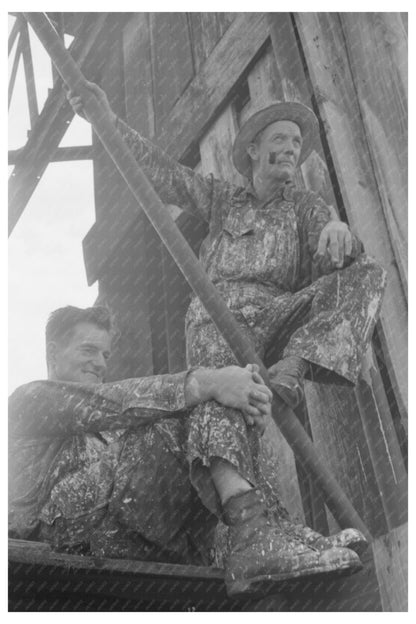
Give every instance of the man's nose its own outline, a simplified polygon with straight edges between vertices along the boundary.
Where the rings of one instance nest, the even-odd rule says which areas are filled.
[[[107,368],[107,362],[103,354],[97,354],[94,359],[93,363],[95,368],[101,372],[105,372]]]
[[[285,153],[294,154],[294,148],[293,144],[289,141],[287,141],[284,147],[284,151]]]

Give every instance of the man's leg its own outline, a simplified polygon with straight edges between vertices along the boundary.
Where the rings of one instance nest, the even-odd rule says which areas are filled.
[[[122,441],[123,448],[115,475],[114,486],[106,518],[91,539],[92,552],[95,556],[136,559],[208,566],[211,562],[216,519],[202,504],[189,480],[189,471],[186,455],[186,433],[183,419],[170,418],[125,433]],[[195,531],[195,517],[202,531]]]
[[[210,469],[213,482],[216,490],[220,499],[221,507],[233,496],[239,495],[251,490],[253,486],[245,479],[240,475],[237,469],[233,467],[230,463],[220,458],[214,457],[210,463]]]
[[[361,562],[356,554],[346,549],[333,548],[323,551],[309,547],[299,539],[290,537],[287,532],[271,521],[264,496],[255,483],[262,480],[262,474],[257,465],[259,445],[256,432],[247,427],[243,417],[238,411],[224,407],[213,401],[195,407],[189,419],[188,450],[191,480],[206,507],[225,521],[230,528],[230,551],[226,559],[225,574],[227,588],[230,595],[252,590],[257,583],[266,579],[270,582],[331,572],[351,571],[361,568]],[[187,333],[188,345],[188,364],[220,367],[236,363],[228,347],[212,324],[206,323],[201,326],[189,324]],[[274,474],[277,479],[277,466]]]
[[[273,381],[278,392],[280,383],[283,387],[283,399],[287,393],[289,405],[291,397],[290,387],[294,388],[292,394],[294,404],[299,395],[295,388],[300,385],[306,373],[313,381],[328,383],[356,383],[360,372],[362,360],[369,346],[376,321],[379,315],[386,277],[385,271],[370,258],[362,255],[348,267],[320,278],[303,290],[295,294],[294,298],[298,299],[310,297],[310,305],[306,320],[291,333],[283,352],[283,359],[273,368]],[[276,307],[280,305],[277,298]]]

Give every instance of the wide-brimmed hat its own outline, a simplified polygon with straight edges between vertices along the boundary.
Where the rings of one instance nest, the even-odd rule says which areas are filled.
[[[268,106],[257,111],[246,121],[240,129],[234,142],[232,156],[234,165],[238,171],[247,177],[251,177],[251,172],[252,162],[247,152],[247,147],[254,140],[258,133],[265,129],[267,126],[277,121],[290,121],[295,123],[299,126],[303,140],[301,153],[298,164],[300,165],[307,157],[311,152],[318,136],[319,124],[316,116],[312,110],[306,106],[298,102],[273,102]]]

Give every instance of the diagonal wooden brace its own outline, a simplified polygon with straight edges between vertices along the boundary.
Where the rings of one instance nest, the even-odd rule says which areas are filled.
[[[25,17],[46,49],[62,78],[70,89],[82,97],[85,110],[97,135],[127,183],[139,206],[145,213],[193,290],[203,304],[219,331],[227,342],[240,365],[244,366],[250,363],[258,364],[265,383],[269,384],[267,371],[250,343],[244,336],[233,315],[207,276],[203,268],[148,180],[138,165],[130,150],[95,96],[86,84],[86,80],[77,64],[65,48],[61,40],[45,14],[39,13],[24,13]],[[293,412],[275,392],[272,413],[275,421],[297,457],[304,467],[313,477],[317,485],[323,492],[326,504],[341,527],[354,527],[360,530],[371,540],[369,531],[345,494],[316,452],[313,444]]]

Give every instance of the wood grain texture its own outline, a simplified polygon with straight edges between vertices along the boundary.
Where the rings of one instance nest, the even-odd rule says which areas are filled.
[[[146,254],[147,233],[150,226],[147,219],[101,143],[95,138],[94,176],[97,212],[96,230],[97,238],[91,245],[88,235],[84,241],[84,253],[87,263],[102,257],[106,258],[99,284],[99,301],[108,305],[113,315],[118,332],[113,344],[113,350],[108,369],[108,379],[112,380],[152,374],[154,369],[152,336],[148,294],[153,273],[147,270],[148,264]],[[146,132],[152,132],[152,116],[145,106],[146,101],[150,61],[149,45],[145,38],[148,31],[145,15],[138,15],[128,23],[127,27],[106,51],[107,55],[102,77],[102,84],[115,111],[130,123],[136,123]],[[137,96],[139,109],[132,104]],[[120,236],[121,232],[127,233],[128,226],[129,236]],[[119,71],[125,62],[125,72]],[[139,75],[144,82],[137,81]],[[134,214],[134,221],[129,217]]]
[[[401,281],[382,208],[379,193],[363,128],[353,79],[347,59],[342,31],[337,14],[326,14],[298,13],[295,17],[311,80],[318,102],[320,114],[326,129],[326,133],[350,225],[363,241],[367,252],[375,257],[388,271],[388,281],[381,316],[381,320],[392,365],[389,371],[395,390],[402,404],[407,405],[407,309]]]
[[[188,14],[190,22],[192,35],[192,46],[195,63],[195,69],[197,73],[201,66],[206,60],[222,35],[218,14],[213,12],[207,12],[201,13],[193,12]]]
[[[232,163],[232,148],[237,131],[237,126],[234,111],[231,103],[217,118],[211,125],[209,129],[200,140],[200,150],[202,170],[204,175],[211,173],[217,178],[226,180],[234,183],[238,185],[244,185],[244,179],[235,169]]]
[[[278,77],[277,82],[279,88],[276,93],[277,99],[284,101],[298,101],[313,109],[312,92],[304,68],[295,32],[291,14],[287,13],[269,14],[270,33]],[[318,139],[311,154],[301,166],[296,176],[296,183],[321,194],[326,203],[334,208],[334,218],[337,214],[337,199],[335,195],[324,150],[321,139]]]
[[[162,129],[153,136],[153,130],[149,126],[149,136],[172,156],[180,160],[193,144],[197,144],[198,140],[204,133],[251,60],[267,37],[266,21],[262,14],[238,14],[235,18],[199,73],[192,81],[164,121]],[[136,218],[137,209],[128,203],[120,207],[121,211],[112,222],[96,222],[83,240],[84,254],[88,283],[92,284],[100,275],[107,260],[115,251]],[[144,121],[147,114],[150,121],[148,107],[150,82],[146,80],[142,86],[146,93]],[[142,63],[146,64],[146,57],[140,56]],[[145,128],[138,129],[147,135]],[[148,69],[142,75],[148,76]]]
[[[387,531],[383,507],[369,452],[367,446],[353,389],[346,387],[305,382],[305,391],[314,444],[317,451],[321,456],[332,473],[373,535],[381,535]],[[329,514],[328,518],[330,533],[335,532],[339,529]]]
[[[381,602],[374,565],[371,555],[363,556],[364,569],[351,577],[316,579],[303,579],[297,582],[277,584],[269,590],[267,596],[251,596],[231,600],[227,597],[223,580],[223,571],[218,569],[125,560],[110,560],[55,553],[34,542],[9,540],[9,598],[11,611],[188,611],[262,612],[266,611],[281,612],[331,612],[381,611]]]
[[[152,58],[153,88],[153,97],[157,130],[161,127],[161,123],[170,112],[173,105],[179,98],[194,75],[191,47],[190,35],[186,13],[161,13],[150,13],[150,27]]]
[[[407,148],[408,115],[407,104],[407,36],[401,16],[397,13],[340,13],[340,20],[345,38],[349,61],[353,75],[369,149],[380,194],[385,219],[395,257],[403,284],[404,293],[407,294],[408,271],[407,242],[407,173],[408,169]]]
[[[190,145],[200,138],[234,87],[252,59],[267,38],[267,23],[263,14],[243,14],[237,16],[215,48],[207,61],[192,81],[183,95],[173,108],[165,120],[157,136],[157,144],[175,158],[181,158]]]
[[[408,608],[408,527],[407,523],[396,528],[385,535],[375,540],[372,546],[383,611],[388,612],[407,612]]]
[[[306,403],[312,436],[315,445],[336,477],[371,530],[379,534],[386,530],[382,506],[367,447],[363,442],[364,434],[358,414],[358,405],[353,390],[335,388],[330,386],[306,383]],[[290,14],[273,14],[269,17],[272,41],[281,100],[299,101],[310,107],[312,106],[311,93],[301,56],[301,52]],[[321,141],[317,141],[314,152],[302,166],[302,172],[297,177],[297,184],[320,193],[332,208],[334,217],[338,218],[335,210],[336,200],[330,180],[323,147]],[[312,503],[318,498],[313,487],[308,491],[305,475],[301,479],[302,490],[307,517],[321,522],[322,512],[320,507],[316,510]],[[340,529],[328,509],[327,517],[331,533]],[[318,529],[326,529],[324,520],[321,525],[314,525]],[[374,508],[368,506],[368,500],[374,501]],[[367,478],[364,470],[370,470]]]
[[[67,125],[73,119],[74,115],[60,84],[56,84],[49,94],[35,125],[21,154],[9,179],[9,233],[11,232],[24,210],[37,185],[50,161],[50,156],[58,146],[67,129]],[[95,54],[99,57],[102,43],[101,37],[108,14],[102,14],[92,22],[86,14],[80,37],[75,38],[70,47],[71,53],[80,66],[89,78],[93,78],[100,65]]]

